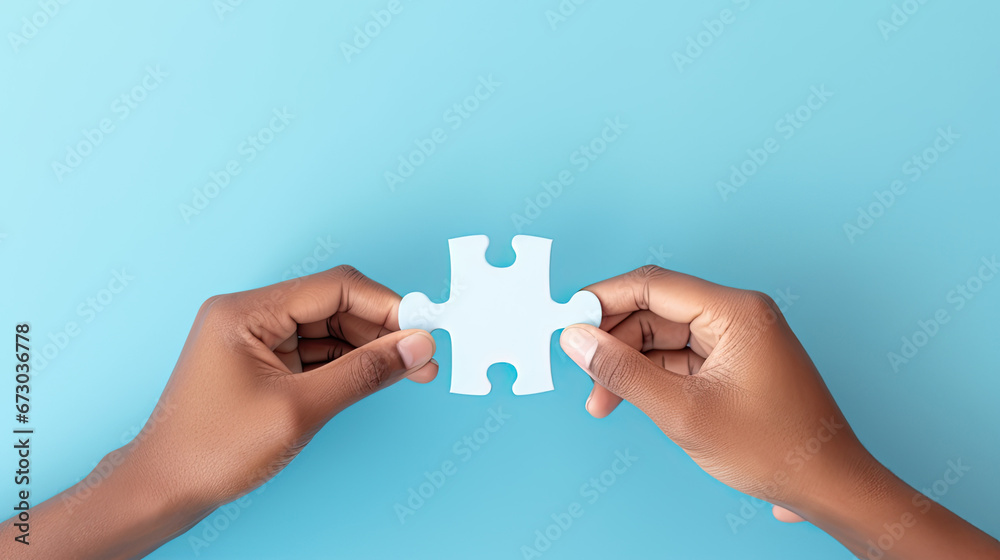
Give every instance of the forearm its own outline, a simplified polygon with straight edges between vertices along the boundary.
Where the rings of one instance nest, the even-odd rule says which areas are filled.
[[[1000,560],[1000,542],[909,486],[873,459],[874,465],[864,473],[852,478],[849,485],[838,487],[826,497],[825,503],[816,505],[805,517],[842,543],[859,558],[871,560]]]
[[[52,558],[112,559],[141,557],[190,528],[212,511],[211,507],[192,507],[170,496],[168,490],[144,478],[147,474],[140,464],[130,458],[126,447],[107,455],[88,477],[79,483],[30,510],[30,531],[26,538],[28,545],[14,540],[21,533],[14,525],[16,517],[5,522],[0,530],[0,558]]]

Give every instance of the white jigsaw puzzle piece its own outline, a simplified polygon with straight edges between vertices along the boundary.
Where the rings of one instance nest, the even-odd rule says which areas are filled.
[[[485,234],[450,239],[451,284],[449,300],[441,304],[432,303],[423,293],[408,293],[399,304],[400,329],[446,330],[450,333],[453,351],[451,393],[486,396],[492,388],[486,373],[491,364],[506,362],[514,366],[518,373],[512,389],[515,395],[528,395],[552,390],[550,347],[552,333],[571,324],[584,323],[599,326],[601,319],[601,305],[595,294],[585,291],[578,292],[564,305],[551,300],[549,278],[552,240],[519,234],[511,241],[517,259],[511,267],[499,268],[491,265],[485,260],[489,239]]]

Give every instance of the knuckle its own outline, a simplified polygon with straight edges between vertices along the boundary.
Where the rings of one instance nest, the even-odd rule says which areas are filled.
[[[629,279],[633,287],[633,296],[635,300],[634,304],[637,309],[648,309],[651,297],[650,290],[650,284],[656,279],[668,274],[671,272],[656,265],[645,265],[628,273]]]
[[[747,291],[742,294],[739,305],[743,313],[750,319],[765,325],[775,322],[781,315],[780,309],[771,297],[764,293],[757,291]]]
[[[253,339],[253,330],[250,325],[260,324],[260,320],[255,314],[259,313],[259,309],[254,309],[247,299],[238,294],[227,294],[210,297],[198,312],[201,317],[201,328],[215,340],[221,343],[234,346],[251,344]]]
[[[219,317],[224,316],[231,316],[238,313],[242,305],[238,294],[225,294],[221,295],[216,295],[209,298],[203,303],[202,308],[207,316]]]
[[[774,301],[768,294],[758,291],[749,291],[745,293],[746,299],[746,304],[750,306],[754,309],[759,309],[765,311],[771,310],[776,308],[776,305]]]
[[[389,359],[383,354],[374,351],[364,350],[358,356],[354,370],[353,382],[355,391],[360,394],[368,394],[379,390],[387,380],[391,371],[391,365]]]
[[[215,295],[206,299],[201,305],[198,312],[200,314],[206,314],[210,312],[223,297],[224,296],[219,295]]]
[[[344,280],[356,280],[365,276],[353,266],[346,264],[342,264],[331,269],[333,274]]]
[[[666,270],[661,267],[656,265],[648,264],[634,270],[633,274],[641,279],[649,279],[663,274]]]
[[[217,295],[209,298],[202,304],[198,312],[198,316],[202,319],[203,324],[210,325],[217,325],[221,323],[227,323],[233,314],[233,305],[232,298],[227,295]]]

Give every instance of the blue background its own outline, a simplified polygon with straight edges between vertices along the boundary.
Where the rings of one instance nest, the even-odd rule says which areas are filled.
[[[461,3],[409,2],[356,54],[343,51],[387,1],[244,3],[226,12],[207,2],[69,3],[47,19],[35,1],[5,2],[2,9],[0,167],[0,284],[4,325],[30,320],[38,345],[76,320],[81,330],[38,369],[33,381],[33,495],[50,496],[71,485],[141,427],[167,380],[199,304],[208,296],[278,282],[296,266],[314,270],[347,262],[399,292],[424,291],[439,300],[449,275],[446,239],[479,232],[491,236],[491,262],[512,263],[511,237],[520,232],[553,238],[552,295],[561,302],[583,285],[650,263],[775,295],[859,435],[876,456],[918,489],[932,485],[958,459],[973,469],[938,499],[997,537],[1000,501],[997,314],[1000,282],[989,283],[959,311],[948,297],[998,251],[997,133],[1000,3],[985,1],[927,3],[886,36],[878,23],[893,16],[893,2],[584,2],[562,21],[549,21],[557,0]],[[449,395],[447,337],[441,337],[442,376],[430,386],[401,383],[337,416],[284,472],[234,510],[221,511],[153,554],[152,558],[519,558],[554,514],[579,501],[585,512],[544,554],[543,558],[849,558],[851,554],[813,526],[778,524],[765,509],[733,531],[726,515],[740,515],[743,496],[708,477],[635,408],[625,405],[607,420],[590,419],[582,406],[592,383],[561,354],[554,353],[555,392],[517,399],[510,393],[513,371],[494,365],[492,393],[484,399]],[[402,524],[393,509],[448,459],[459,471]],[[886,358],[941,308],[951,320],[897,372]],[[717,186],[772,136],[781,148],[737,191],[724,198]],[[447,136],[404,183],[389,187],[385,175],[438,127]],[[579,490],[626,449],[639,459],[592,505]],[[452,447],[499,407],[511,419],[465,462]],[[916,182],[903,166],[949,127],[960,137]],[[116,125],[79,165],[61,176],[52,169],[106,117]],[[181,211],[231,159],[240,162],[242,172],[193,216]],[[609,118],[628,127],[585,171],[570,158],[600,134]],[[844,233],[895,179],[908,189],[859,236]],[[284,107],[294,117],[251,162],[239,147]],[[446,112],[490,77],[500,84],[456,130]],[[821,85],[834,94],[788,139],[779,120],[800,108]],[[724,8],[736,19],[686,64],[675,60]],[[149,65],[168,74],[123,118],[114,101],[141,84]],[[97,314],[78,313],[122,268],[135,279]],[[541,185],[564,170],[574,178],[555,199]],[[49,20],[28,40],[17,42],[25,17]],[[512,216],[526,213],[526,198],[545,205],[518,229]],[[320,241],[339,245],[328,258],[312,259]],[[2,477],[0,497],[14,496],[12,480]]]

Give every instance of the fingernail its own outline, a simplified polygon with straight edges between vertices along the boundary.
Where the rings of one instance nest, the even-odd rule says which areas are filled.
[[[586,401],[585,406],[585,408],[587,411],[592,413],[590,406],[593,397],[592,393]]]
[[[596,338],[582,328],[576,327],[565,328],[560,338],[560,343],[563,349],[572,360],[581,368],[588,369],[595,353],[598,345]]]
[[[406,337],[397,343],[397,350],[403,362],[406,369],[409,370],[422,366],[432,359],[434,348],[433,340],[429,335],[421,333],[416,333]]]

